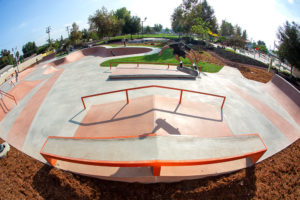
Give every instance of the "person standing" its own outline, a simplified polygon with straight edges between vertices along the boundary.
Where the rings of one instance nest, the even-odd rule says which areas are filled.
[[[183,68],[183,65],[181,59],[180,61],[180,57],[184,57],[183,58],[187,57],[193,65],[194,70],[196,70],[198,69],[196,65],[199,61],[196,54],[194,50],[187,45],[182,42],[176,42],[169,44],[163,47],[161,51],[159,53],[159,57],[163,51],[168,48],[174,49],[173,50],[173,54],[175,58],[180,64],[179,68]],[[194,55],[194,60],[193,58]]]
[[[17,83],[18,81],[18,73],[16,69],[15,71],[15,77]]]

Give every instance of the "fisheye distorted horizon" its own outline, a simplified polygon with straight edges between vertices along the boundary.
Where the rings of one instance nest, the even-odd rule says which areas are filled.
[[[143,19],[147,17],[144,26],[154,26],[154,24],[162,24],[164,28],[171,28],[171,16],[175,8],[181,4],[183,0],[166,0],[162,1],[156,0],[119,0],[115,1],[101,0],[72,0],[38,1],[34,0],[26,1],[14,0],[8,1],[0,0],[0,22],[2,31],[0,33],[0,49],[9,49],[17,47],[20,52],[23,45],[30,41],[35,41],[37,45],[41,45],[47,42],[48,37],[45,31],[47,26],[51,26],[51,37],[54,39],[60,38],[60,36],[67,37],[66,26],[71,25],[74,21],[78,24],[80,29],[89,28],[88,17],[94,14],[96,10],[105,7],[109,10],[116,10],[125,6],[131,13]],[[300,22],[300,14],[296,11],[300,10],[300,0],[266,0],[262,1],[256,0],[247,1],[231,0],[224,1],[220,0],[207,0],[210,6],[214,9],[218,24],[225,20],[232,23],[233,25],[237,24],[247,31],[249,40],[257,41],[261,40],[266,42],[268,48],[273,48],[276,37],[277,29],[286,21],[290,21]]]

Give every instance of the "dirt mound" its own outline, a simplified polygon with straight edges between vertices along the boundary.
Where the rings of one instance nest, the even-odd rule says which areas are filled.
[[[56,57],[56,53],[51,53],[53,54],[50,54],[46,56],[42,59],[42,62],[44,62],[55,58]]]
[[[273,77],[273,73],[268,72],[267,69],[256,66],[243,64],[231,61],[220,56],[215,52],[214,51],[210,51],[211,55],[217,59],[220,60],[226,65],[237,68],[241,72],[244,77],[248,79],[257,81],[265,83],[269,82],[272,78]]]
[[[261,62],[251,58],[238,54],[228,51],[225,50],[220,48],[214,48],[213,52],[214,52],[221,57],[232,62],[244,64],[249,65],[258,66],[264,68],[268,68],[268,65],[265,64]]]

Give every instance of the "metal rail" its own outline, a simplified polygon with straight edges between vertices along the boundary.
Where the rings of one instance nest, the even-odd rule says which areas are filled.
[[[13,100],[14,100],[14,101],[16,104],[17,106],[17,102],[14,96],[1,90],[0,89],[0,94],[1,94]]]
[[[146,86],[131,88],[125,89],[112,91],[108,92],[100,93],[86,96],[82,97],[81,98],[84,108],[85,109],[86,109],[86,105],[85,104],[84,99],[93,97],[98,96],[104,95],[121,92],[125,92],[126,94],[127,105],[128,103],[129,105],[129,98],[128,91],[142,89],[151,88],[153,87],[167,89],[180,91],[179,105],[180,103],[181,105],[183,92],[187,92],[200,94],[205,95],[212,96],[220,98],[223,98],[223,101],[221,107],[221,109],[222,111],[226,98],[225,96],[218,95],[207,93],[195,91],[182,89],[169,87],[156,85],[148,85],[150,86]]]

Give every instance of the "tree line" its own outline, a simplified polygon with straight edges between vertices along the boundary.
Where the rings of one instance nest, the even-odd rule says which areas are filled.
[[[80,31],[78,25],[74,22],[68,31],[68,38],[62,38],[54,40],[49,40],[47,44],[37,47],[35,42],[27,42],[22,48],[23,55],[21,57],[19,52],[12,52],[8,50],[2,50],[0,60],[0,68],[8,64],[16,64],[17,60],[21,60],[34,54],[39,54],[54,49],[58,51],[69,51],[71,46],[81,45],[91,40],[99,40],[108,37],[120,35],[131,35],[141,32],[141,19],[137,16],[132,16],[130,11],[124,7],[116,10],[108,11],[104,6],[88,17],[89,28]],[[247,31],[243,30],[241,26],[232,24],[223,19],[219,27],[214,13],[214,9],[210,6],[206,0],[183,0],[181,4],[175,9],[171,16],[172,31],[176,33],[180,36],[185,35],[191,36],[196,34],[204,40],[213,40],[237,48],[244,48],[246,43],[249,43],[248,38]],[[291,23],[287,22],[283,26],[279,27],[277,35],[279,42],[276,52],[281,60],[287,61],[293,66],[299,68],[299,43],[300,38],[299,33],[299,25],[293,22]],[[263,53],[269,53],[264,41],[260,40],[256,42],[251,41],[251,46]],[[143,31],[145,33],[154,33],[161,32],[163,28],[161,24],[155,24],[154,27],[146,26]],[[167,27],[164,31],[168,33],[170,31]]]

